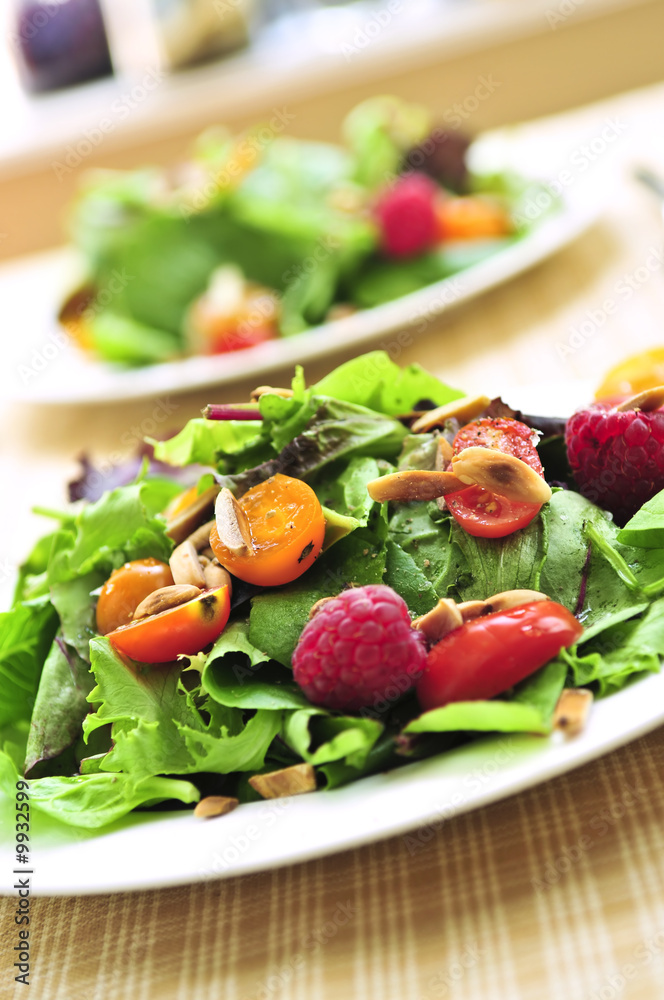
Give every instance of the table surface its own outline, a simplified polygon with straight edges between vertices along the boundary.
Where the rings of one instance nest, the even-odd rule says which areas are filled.
[[[417,840],[402,837],[278,871],[175,889],[109,896],[33,900],[33,996],[50,1000],[139,998],[327,1000],[348,995],[379,1000],[428,1000],[446,996],[471,1000],[554,997],[578,1000],[660,997],[664,973],[664,785],[664,731],[660,730],[619,751],[535,789],[425,831]],[[596,381],[608,367],[630,353],[664,342],[659,321],[664,312],[664,245],[661,214],[653,197],[632,180],[637,163],[664,169],[664,87],[656,87],[527,126],[532,148],[551,150],[551,180],[567,169],[574,184],[586,170],[615,171],[616,185],[600,223],[555,258],[430,326],[402,350],[399,362],[418,361],[470,392],[495,383],[516,386],[581,379]],[[0,584],[6,597],[15,566],[42,525],[27,507],[63,503],[63,484],[83,449],[102,459],[121,453],[129,432],[154,418],[155,399],[109,407],[40,408],[6,404],[2,411],[2,503],[4,534],[0,548]],[[173,426],[197,414],[211,395],[208,391],[169,398]],[[8,974],[14,940],[3,931],[1,938],[0,998],[24,995]],[[213,393],[220,401],[247,397],[249,382]],[[3,927],[12,927],[15,900],[1,900]],[[309,379],[318,379],[333,362],[310,366]],[[4,339],[20,339],[17,331],[4,330]]]

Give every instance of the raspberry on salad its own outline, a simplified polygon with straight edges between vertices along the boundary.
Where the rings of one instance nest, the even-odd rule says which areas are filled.
[[[606,403],[596,403],[575,413],[567,423],[565,436],[569,463],[581,493],[588,499],[612,513],[619,524],[623,524],[648,500],[664,488],[664,409],[651,410],[627,408],[629,403],[623,403],[620,408]]]
[[[325,603],[304,628],[292,658],[294,678],[311,703],[333,709],[355,711],[393,697],[392,688],[398,696],[413,687],[424,669],[426,652],[423,636],[413,628],[406,603],[394,590],[384,585],[368,585],[345,591]]]
[[[393,257],[409,257],[424,252],[436,243],[438,226],[435,208],[436,199],[440,192],[436,184],[424,174],[416,172],[399,177],[395,182],[380,198],[375,208],[375,213],[380,226],[382,247],[386,254]]]

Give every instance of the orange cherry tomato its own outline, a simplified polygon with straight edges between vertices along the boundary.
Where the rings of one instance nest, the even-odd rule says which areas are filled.
[[[470,197],[445,198],[438,201],[436,205],[436,214],[439,240],[459,240],[500,237],[508,234],[514,230],[509,216],[499,204],[483,198],[468,196]]]
[[[253,550],[239,554],[228,549],[221,541],[215,524],[211,529],[210,544],[220,564],[241,580],[263,586],[275,586],[291,582],[307,570],[321,551],[325,530],[325,521],[321,506],[313,490],[300,480],[277,473],[264,482],[250,489],[237,501],[249,520]]]
[[[198,485],[194,484],[177,495],[172,499],[163,512],[167,520],[171,520],[188,507],[195,501],[198,495]]]
[[[626,359],[608,371],[595,394],[596,400],[618,402],[625,398],[664,384],[664,347],[658,347],[641,352]]]
[[[216,640],[226,625],[230,612],[230,599],[229,588],[225,585],[217,589],[205,591],[188,602],[155,615],[123,625],[108,635],[109,642],[116,650],[132,659],[147,663],[160,663],[175,660],[179,654],[194,655]]]
[[[104,635],[131,621],[134,611],[143,600],[155,590],[168,586],[172,586],[174,582],[169,565],[153,558],[145,558],[126,563],[121,567],[114,571],[102,587],[96,610],[96,621],[98,632]]]

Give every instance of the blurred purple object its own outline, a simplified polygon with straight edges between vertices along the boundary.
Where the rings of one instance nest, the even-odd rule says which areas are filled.
[[[42,92],[65,87],[111,74],[113,70],[104,23],[98,0],[17,0],[13,28],[14,40],[19,70],[24,87],[33,92]]]

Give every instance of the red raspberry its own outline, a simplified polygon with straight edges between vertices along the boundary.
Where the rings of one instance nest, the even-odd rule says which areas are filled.
[[[312,703],[332,709],[354,711],[388,700],[395,700],[412,687],[424,669],[426,654],[423,636],[412,628],[407,606],[403,599],[386,585],[369,585],[347,590],[323,605],[305,627],[293,655],[294,678]]]
[[[637,410],[620,411],[606,403],[597,403],[574,414],[567,423],[566,442],[569,462],[577,484],[582,494],[599,506],[610,511],[618,524],[623,524],[649,499],[664,488],[664,410],[648,412]]]
[[[422,252],[435,244],[437,237],[437,220],[435,210],[435,200],[439,190],[434,182],[422,173],[412,173],[398,178],[391,188],[382,195],[375,208],[375,212],[381,228],[381,236],[382,248],[388,256],[403,257],[413,256]]]

